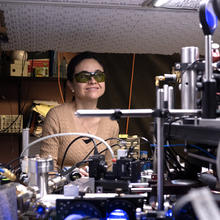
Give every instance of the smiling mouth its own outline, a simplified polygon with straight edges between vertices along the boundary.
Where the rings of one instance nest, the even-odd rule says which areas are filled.
[[[86,88],[86,90],[98,90],[100,88],[96,87],[89,87],[91,88]]]

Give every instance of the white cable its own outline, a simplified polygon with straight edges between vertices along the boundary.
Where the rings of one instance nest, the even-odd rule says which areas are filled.
[[[220,182],[220,140],[219,142],[217,151],[216,164],[217,174],[218,178],[218,182]]]
[[[27,150],[34,145],[44,140],[55,137],[64,136],[74,135],[75,136],[85,136],[96,139],[102,142],[107,147],[111,154],[112,158],[114,158],[114,154],[111,148],[107,142],[101,138],[94,135],[89,134],[85,133],[57,133],[59,134],[54,134],[50,135],[40,138],[35,141],[32,142],[25,147],[21,153],[20,157],[22,157],[26,150]]]

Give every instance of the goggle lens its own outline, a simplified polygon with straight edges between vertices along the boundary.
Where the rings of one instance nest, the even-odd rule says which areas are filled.
[[[105,73],[99,70],[94,71],[96,72],[91,72],[83,71],[76,74],[74,74],[75,78],[78,83],[87,83],[90,79],[91,81],[92,76],[96,81],[97,82],[104,82],[105,80]]]

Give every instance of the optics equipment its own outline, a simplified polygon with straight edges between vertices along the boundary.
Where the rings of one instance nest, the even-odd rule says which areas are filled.
[[[208,0],[203,0],[200,4],[200,8],[199,13],[201,26],[203,31],[205,35],[213,35],[214,32],[217,26],[217,17],[214,11],[212,1]]]

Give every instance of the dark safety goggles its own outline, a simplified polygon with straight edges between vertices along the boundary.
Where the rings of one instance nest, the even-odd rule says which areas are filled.
[[[96,70],[95,72],[82,71],[78,73],[74,74],[74,76],[77,82],[80,83],[86,83],[91,80],[92,76],[98,83],[100,82],[104,82],[105,80],[105,73],[100,70]]]

